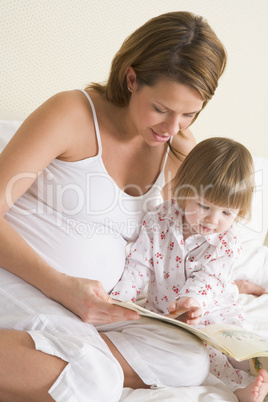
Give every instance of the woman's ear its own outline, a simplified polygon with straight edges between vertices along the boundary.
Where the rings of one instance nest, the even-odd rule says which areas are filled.
[[[131,66],[127,68],[126,75],[126,79],[128,90],[131,92],[135,91],[137,87],[137,80],[136,73],[133,67]]]

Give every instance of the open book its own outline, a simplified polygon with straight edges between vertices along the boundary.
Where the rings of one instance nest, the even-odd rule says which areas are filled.
[[[257,375],[260,368],[268,369],[268,340],[255,333],[246,330],[238,326],[221,324],[213,324],[202,327],[202,329],[192,326],[173,318],[152,312],[132,302],[122,302],[114,300],[114,303],[122,307],[136,311],[140,315],[160,320],[169,324],[175,325],[195,335],[202,341],[209,344],[237,361],[250,360],[250,369],[252,375]],[[176,318],[180,315],[176,314]]]

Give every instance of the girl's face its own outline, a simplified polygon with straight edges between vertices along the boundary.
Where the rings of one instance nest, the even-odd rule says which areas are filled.
[[[148,145],[155,146],[165,143],[172,137],[178,134],[179,130],[182,130],[189,126],[196,114],[202,109],[203,103],[203,99],[197,90],[167,79],[162,79],[152,87],[148,86],[137,87],[136,81],[128,86],[131,88],[132,93],[129,104],[129,114],[130,120],[136,132],[140,134]]]
[[[239,211],[238,209],[231,209],[227,208],[208,202],[201,198],[197,197],[186,202],[185,210],[185,214],[184,231],[186,236],[185,238],[193,234],[200,234],[205,236],[210,235],[216,233],[221,233],[225,231],[230,228],[236,218]]]

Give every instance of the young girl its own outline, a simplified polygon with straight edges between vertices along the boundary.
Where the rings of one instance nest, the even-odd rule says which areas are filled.
[[[110,296],[117,299],[134,301],[148,282],[147,308],[161,314],[175,313],[182,308],[189,310],[184,314],[183,320],[192,325],[200,324],[225,323],[244,326],[245,315],[237,304],[238,289],[231,279],[233,263],[239,256],[241,248],[233,223],[240,218],[249,217],[254,183],[254,174],[252,157],[244,146],[232,140],[224,138],[210,138],[198,144],[185,159],[174,179],[174,199],[165,202],[144,217],[139,237],[132,247],[121,279]],[[263,369],[257,378],[244,389],[233,383],[238,373],[230,366],[228,385],[232,387],[240,401],[262,401],[268,391],[268,373]],[[142,363],[143,355],[138,350],[132,355],[132,347],[140,343],[133,338],[143,335],[141,322],[140,335],[137,326],[132,331],[127,324],[128,330],[119,329],[120,334],[109,332],[104,333],[115,345],[134,369],[139,355]],[[176,341],[166,331],[166,345]],[[144,346],[145,339],[139,341]],[[242,383],[240,376],[236,382]],[[170,364],[171,372],[175,368]],[[213,352],[209,354],[212,361]],[[216,360],[213,366],[217,366]]]

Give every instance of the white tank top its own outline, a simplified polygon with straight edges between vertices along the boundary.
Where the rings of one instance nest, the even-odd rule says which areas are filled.
[[[29,189],[12,207],[4,217],[44,259],[52,266],[60,271],[73,276],[100,280],[107,292],[111,290],[121,276],[125,259],[125,247],[128,242],[135,240],[144,214],[162,201],[161,191],[165,183],[164,172],[168,151],[166,155],[163,168],[154,185],[143,195],[134,197],[127,194],[120,189],[108,173],[103,163],[101,138],[95,108],[87,92],[82,91],[90,103],[92,109],[96,135],[98,144],[98,155],[75,162],[68,162],[55,159],[41,174]]]

